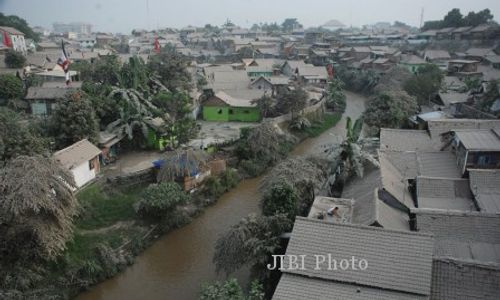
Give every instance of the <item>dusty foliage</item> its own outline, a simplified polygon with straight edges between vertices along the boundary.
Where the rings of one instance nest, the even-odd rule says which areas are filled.
[[[204,151],[198,151],[189,150],[185,151],[177,151],[175,155],[171,157],[165,158],[165,162],[162,166],[157,176],[157,182],[165,182],[172,181],[177,179],[191,176],[191,174],[195,173],[206,165],[208,157]]]
[[[286,215],[264,216],[249,215],[231,228],[217,240],[215,248],[214,261],[217,272],[223,271],[228,274],[233,272],[244,266],[264,265],[270,255],[280,248],[280,240],[279,236],[283,233],[291,229],[292,224]]]
[[[77,209],[77,201],[72,191],[75,185],[72,175],[57,162],[52,159],[39,156],[19,156],[8,163],[0,172],[0,225],[0,248],[3,257],[34,257],[48,259],[53,259],[65,249],[65,244],[72,234],[72,221]]]

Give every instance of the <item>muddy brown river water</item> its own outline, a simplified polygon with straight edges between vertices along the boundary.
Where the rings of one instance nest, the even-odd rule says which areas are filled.
[[[152,300],[156,299],[193,300],[198,298],[202,283],[225,278],[221,275],[217,275],[212,260],[215,242],[220,234],[249,214],[259,212],[260,193],[258,188],[261,177],[241,181],[237,187],[222,196],[216,204],[206,209],[204,213],[199,216],[188,225],[167,234],[159,239],[150,247],[137,257],[135,263],[120,274],[93,287],[88,291],[79,295],[76,300],[114,300],[143,299]],[[336,126],[316,138],[308,139],[296,146],[291,156],[311,154],[324,150],[327,145],[340,140],[345,133],[345,117]],[[358,118],[364,110],[365,98],[346,91],[347,99],[346,115],[354,119]],[[242,270],[233,275],[243,284],[248,283],[248,270]]]

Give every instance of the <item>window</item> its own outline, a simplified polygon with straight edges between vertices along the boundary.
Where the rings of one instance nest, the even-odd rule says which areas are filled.
[[[483,166],[491,164],[491,157],[488,155],[480,155],[478,158],[478,165]]]
[[[233,109],[229,109],[229,114],[233,114],[234,113]]]
[[[218,112],[218,114],[222,114],[223,110],[221,109],[219,109]]]
[[[94,161],[95,160],[90,160],[89,163],[89,169],[92,170],[95,168]]]
[[[249,114],[251,112],[248,110],[244,110],[245,115],[246,114]]]

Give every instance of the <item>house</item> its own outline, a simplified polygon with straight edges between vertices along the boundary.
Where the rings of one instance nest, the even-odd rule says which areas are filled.
[[[78,40],[80,48],[91,48],[95,47],[97,42],[96,39],[96,38],[91,37],[87,37],[85,38],[81,38]]]
[[[500,69],[500,55],[489,55],[491,56],[486,56],[484,59],[484,63],[490,66],[495,69]]]
[[[94,179],[95,179],[100,170],[99,157],[101,150],[95,146],[86,139],[84,139],[54,153],[54,158],[72,173],[77,187],[79,188],[85,185]]]
[[[456,153],[458,165],[463,175],[469,168],[478,169],[496,169],[500,168],[500,131],[497,127],[493,129],[479,130],[454,130],[452,134],[452,150]]]
[[[354,200],[350,199],[344,199],[321,196],[316,196],[310,209],[308,216],[308,218],[322,220],[326,222],[341,223],[351,223],[352,219],[353,210],[354,204]]]
[[[289,78],[285,76],[275,76],[267,77],[261,76],[250,84],[251,88],[254,89],[262,90],[266,92],[270,91],[271,95],[275,95],[288,88],[289,82]]]
[[[38,51],[53,51],[62,49],[60,43],[59,45],[55,43],[50,41],[45,41],[47,42],[41,42],[37,43],[36,47]]]
[[[13,49],[15,51],[25,54],[27,53],[26,41],[25,43],[24,33],[12,27],[4,26],[0,26],[0,33],[2,36],[3,46],[9,48]]]
[[[436,39],[441,40],[447,39],[451,39],[452,35],[453,32],[455,28],[453,27],[446,27],[448,28],[443,28],[436,31]]]
[[[495,24],[482,24],[470,29],[467,33],[467,39],[476,40],[485,40],[498,38],[498,37],[500,33],[500,26],[499,26]]]
[[[496,55],[496,54],[492,48],[469,48],[465,53],[466,57],[464,58],[471,60],[475,60],[481,62],[485,60],[487,56],[492,56]]]
[[[399,65],[404,67],[405,68],[409,71],[415,74],[418,72],[419,68],[427,64],[427,62],[423,59],[415,55],[411,54],[405,54],[401,55],[401,60],[399,61]]]
[[[472,29],[472,26],[464,26],[462,27],[454,28],[454,29],[451,33],[451,38],[454,40],[463,40],[467,32],[471,29]]]
[[[33,86],[28,88],[25,98],[28,102],[30,106],[30,111],[32,115],[43,116],[47,116],[51,115],[55,108],[58,99],[64,99],[68,93],[72,93],[76,92],[79,88],[67,87],[37,87]]]
[[[272,299],[278,300],[331,299],[428,299],[431,293],[433,239],[430,234],[391,230],[369,226],[326,222],[309,218],[297,217],[280,270],[283,274],[279,282]],[[370,265],[366,269],[361,265],[352,267],[349,262],[347,267],[341,261],[350,260],[354,259],[360,262],[364,260]],[[291,259],[296,256],[299,262],[299,268],[289,268]],[[302,268],[301,263],[301,256],[305,258]]]
[[[236,98],[227,94],[223,91],[219,91],[210,97],[202,103],[202,109],[203,119],[207,121],[230,121],[253,122],[258,122],[261,118],[260,111],[256,104],[249,100]]]
[[[59,68],[57,69],[53,69],[53,70],[34,73],[34,76],[39,77],[44,81],[61,82],[66,82],[66,76],[63,70]],[[78,71],[70,70],[69,71],[70,80],[71,82],[75,81],[79,81],[79,75]]]
[[[351,57],[355,57],[353,58],[357,61],[360,61],[371,56],[371,53],[372,51],[370,47],[363,47],[359,46],[361,47],[352,47],[351,51],[349,55]]]
[[[426,50],[424,53],[424,60],[435,64],[440,65],[447,62],[447,61],[451,59],[451,57],[448,51],[442,50]]]
[[[453,59],[449,61],[448,62],[448,74],[451,75],[455,75],[459,77],[464,76],[476,75],[480,75],[481,73],[482,72],[478,72],[477,66],[478,68],[479,61],[474,60],[462,59]]]
[[[104,34],[97,34],[95,39],[96,43],[94,43],[100,47],[108,46],[109,45],[113,42],[114,38],[112,35]]]

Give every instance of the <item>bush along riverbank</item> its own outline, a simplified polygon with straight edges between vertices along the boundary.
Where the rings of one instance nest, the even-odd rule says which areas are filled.
[[[311,131],[283,130],[278,126],[265,123],[253,129],[242,130],[241,139],[228,147],[233,158],[228,159],[229,165],[233,167],[216,176],[211,176],[193,193],[186,193],[174,188],[170,184],[146,182],[124,185],[117,183],[96,182],[79,192],[77,196],[80,205],[79,214],[75,217],[73,237],[66,245],[66,250],[57,259],[48,261],[25,261],[3,269],[0,273],[0,298],[13,299],[69,299],[91,286],[115,275],[134,262],[134,258],[163,234],[190,223],[192,219],[204,211],[204,208],[216,202],[220,196],[236,186],[241,179],[260,175],[286,157],[296,143],[308,137],[317,135],[335,125],[341,117],[335,114],[325,114],[321,118],[311,117],[322,121],[312,122]],[[178,200],[172,202],[173,197]]]

